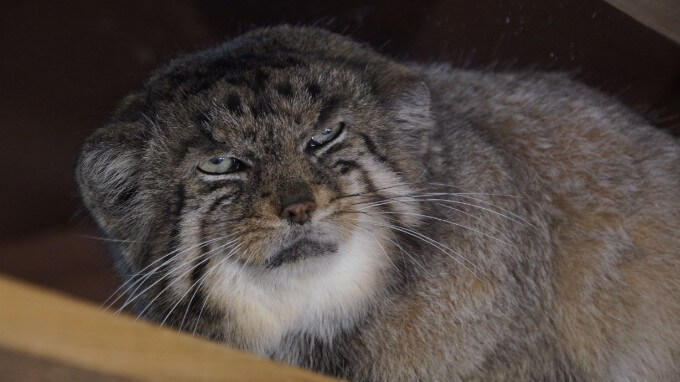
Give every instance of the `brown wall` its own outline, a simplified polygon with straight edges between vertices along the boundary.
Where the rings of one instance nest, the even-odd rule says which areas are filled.
[[[586,82],[615,95],[633,107],[646,112],[664,128],[675,128],[680,114],[680,47],[599,0],[579,1],[552,0],[538,1],[505,0],[411,1],[157,1],[106,0],[61,2],[47,1],[20,2],[12,1],[0,5],[0,118],[2,134],[0,141],[0,272],[10,273],[98,301],[116,282],[99,240],[83,237],[96,234],[80,203],[71,173],[80,143],[106,116],[122,96],[139,86],[148,72],[175,55],[208,46],[252,28],[279,23],[314,24],[353,36],[392,56],[415,61],[446,61],[458,66],[571,71]]]

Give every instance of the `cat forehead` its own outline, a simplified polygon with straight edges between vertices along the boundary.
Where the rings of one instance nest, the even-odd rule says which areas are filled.
[[[307,66],[287,69],[259,67],[249,70],[216,74],[196,73],[192,80],[179,83],[168,89],[158,104],[157,122],[167,127],[194,126],[194,131],[200,132],[216,141],[235,140],[245,133],[250,140],[266,133],[272,139],[272,133],[283,133],[288,130],[295,135],[308,132],[310,128],[350,108],[359,101],[366,104],[368,94],[354,75],[332,68],[311,68]]]
[[[380,105],[386,96],[395,92],[390,86],[399,82],[391,78],[402,73],[378,55],[341,36],[314,29],[282,27],[255,31],[211,49],[178,58],[154,73],[147,81],[142,89],[121,105],[114,118],[124,122],[143,122],[150,137],[157,132],[159,137],[176,136],[181,140],[190,139],[185,132],[193,134],[207,126],[218,131],[258,133],[266,129],[288,126],[310,126],[340,105],[349,110],[353,116],[375,116],[375,107]]]
[[[157,89],[151,90],[152,99],[184,105],[195,103],[226,107],[227,111],[237,115],[247,113],[256,117],[266,111],[267,107],[274,103],[284,104],[288,101],[295,101],[304,105],[324,99],[350,97],[357,94],[362,86],[361,81],[356,74],[336,67],[332,68],[306,65],[301,67],[283,68],[270,68],[265,66],[251,69],[221,72],[204,71],[184,73],[181,80],[177,80],[176,76],[168,75],[165,83]]]
[[[185,105],[188,98],[227,105],[229,111],[237,114],[250,112],[255,117],[269,106],[263,100],[274,98],[293,98],[314,100],[327,97],[332,93],[348,93],[365,83],[366,62],[353,60],[347,52],[359,49],[343,37],[319,30],[290,28],[275,28],[257,31],[241,36],[218,47],[178,58],[154,73],[145,85],[148,102],[169,102]]]
[[[155,73],[146,84],[146,88],[155,98],[164,99],[172,98],[176,99],[192,95],[214,91],[217,85],[221,88],[236,88],[243,92],[260,93],[274,88],[279,94],[288,95],[295,90],[293,86],[307,90],[312,96],[318,96],[320,92],[357,80],[357,76],[361,72],[351,62],[338,57],[331,59],[323,54],[316,54],[288,48],[285,44],[258,50],[258,46],[255,42],[251,50],[225,49],[218,48],[190,55],[174,61]],[[325,54],[330,54],[333,49],[329,49]]]
[[[316,82],[310,83],[285,80],[273,82],[258,89],[228,86],[221,82],[216,83],[212,90],[203,94],[195,94],[190,97],[192,101],[170,106],[173,112],[168,114],[168,125],[193,125],[203,132],[207,129],[213,131],[229,131],[256,130],[277,125],[298,126],[311,126],[326,120],[340,111],[348,108],[353,102],[352,94],[340,93],[336,87],[325,91],[323,86]]]

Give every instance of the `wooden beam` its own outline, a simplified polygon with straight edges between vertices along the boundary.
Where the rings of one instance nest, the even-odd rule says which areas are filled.
[[[111,380],[112,376],[124,380],[161,381],[273,381],[331,381],[332,379],[290,366],[276,363],[250,354],[238,351],[207,341],[125,316],[118,316],[92,305],[7,278],[0,277],[0,357],[3,353],[18,361],[0,363],[4,375],[21,375],[21,369],[30,366],[32,375],[39,374],[41,368],[34,366],[43,364],[45,370],[59,370],[63,373],[71,368],[74,376],[83,375],[101,376],[93,380]]]
[[[608,3],[643,24],[675,42],[680,44],[680,0],[604,0]]]

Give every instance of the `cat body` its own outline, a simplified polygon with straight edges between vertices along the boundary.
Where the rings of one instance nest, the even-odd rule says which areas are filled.
[[[91,136],[82,149],[77,175],[83,198],[104,231],[118,242],[115,249],[128,296],[124,303],[151,320],[282,361],[353,380],[677,380],[680,376],[680,231],[680,144],[613,100],[562,75],[543,73],[491,73],[395,63],[341,36],[316,29],[283,27],[256,30],[213,49],[180,58],[154,74],[141,90],[125,99],[109,123]]]

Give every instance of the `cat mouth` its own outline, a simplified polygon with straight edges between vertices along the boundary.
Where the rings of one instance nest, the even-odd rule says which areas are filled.
[[[308,258],[321,256],[332,253],[337,251],[337,245],[332,243],[322,242],[304,238],[296,241],[289,245],[288,245],[273,255],[269,257],[265,264],[266,268],[275,268],[285,264],[297,262]]]

